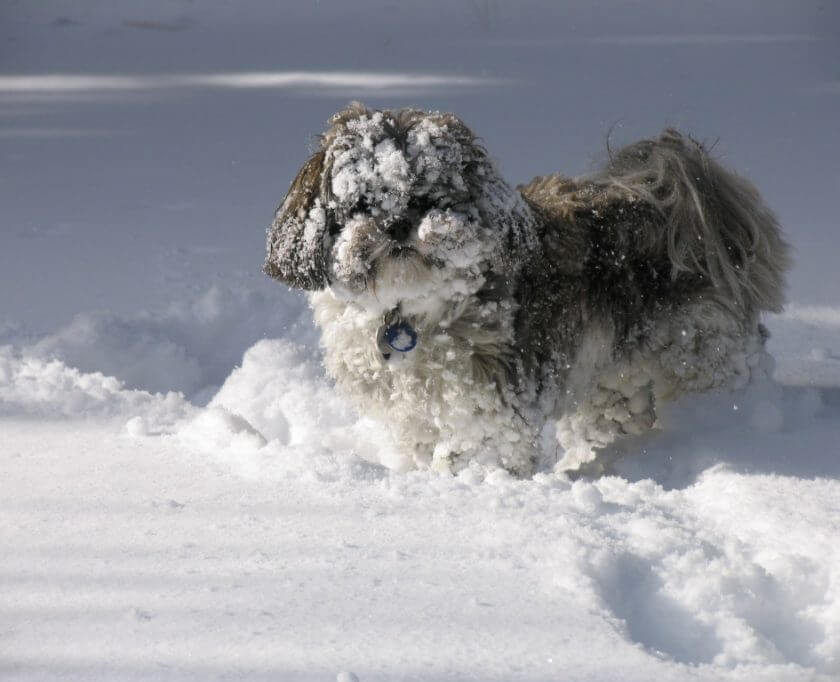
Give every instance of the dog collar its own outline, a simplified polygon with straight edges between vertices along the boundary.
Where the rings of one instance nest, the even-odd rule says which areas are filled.
[[[382,324],[379,328],[377,334],[377,345],[384,358],[388,360],[393,352],[408,353],[416,347],[419,337],[418,333],[410,323],[403,319],[398,306],[384,315]]]

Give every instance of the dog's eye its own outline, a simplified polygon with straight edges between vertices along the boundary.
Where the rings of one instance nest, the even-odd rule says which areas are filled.
[[[370,207],[366,197],[362,196],[358,200],[353,206],[350,211],[350,215],[357,213],[365,213],[369,212]]]
[[[408,209],[421,214],[425,214],[437,206],[435,204],[430,198],[423,196],[425,197],[414,197],[409,200],[408,205]]]

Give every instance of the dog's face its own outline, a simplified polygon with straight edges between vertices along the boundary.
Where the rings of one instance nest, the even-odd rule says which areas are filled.
[[[311,290],[329,286],[336,294],[389,307],[401,300],[450,294],[453,289],[469,289],[480,285],[507,243],[514,244],[522,240],[523,204],[517,193],[504,183],[469,129],[452,114],[431,114],[415,110],[371,112],[356,104],[334,116],[331,128],[322,136],[320,150],[301,168],[269,231],[266,273],[290,285]]]

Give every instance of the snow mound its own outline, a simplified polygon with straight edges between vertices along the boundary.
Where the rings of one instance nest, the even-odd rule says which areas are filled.
[[[233,370],[222,387],[209,403],[209,407],[223,407],[243,415],[270,440],[278,439],[283,445],[297,445],[320,441],[320,435],[351,426],[358,419],[349,406],[337,395],[333,386],[325,379],[320,354],[314,353],[307,347],[281,339],[260,341],[245,352],[241,366]]]
[[[139,412],[145,415],[140,419],[158,425],[173,423],[184,417],[192,408],[179,393],[154,394],[138,390],[127,390],[122,381],[98,372],[84,373],[57,360],[47,360],[18,352],[8,345],[0,348],[0,415],[50,417],[124,416]],[[134,432],[139,432],[139,421],[133,423]],[[157,426],[150,431],[158,432]]]
[[[179,430],[179,434],[185,442],[194,444],[212,451],[231,450],[237,454],[245,455],[261,450],[267,443],[265,437],[258,431],[244,418],[221,407],[208,407],[200,412]]]
[[[280,331],[302,342],[316,343],[303,298],[281,287],[275,287],[274,295],[268,296],[260,291],[214,285],[198,297],[173,303],[163,311],[144,311],[128,316],[105,312],[93,312],[76,315],[68,324],[25,348],[29,354],[48,359],[58,359],[85,372],[100,372],[117,377],[131,387],[155,392],[180,391],[197,403],[204,403],[212,396],[238,361],[244,349],[266,335],[275,335]]]
[[[192,419],[181,424],[177,431],[178,437],[187,445],[226,460],[240,473],[247,476],[280,477],[303,473],[320,478],[336,477],[340,470],[350,469],[362,476],[377,475],[378,468],[363,461],[362,456],[376,460],[381,444],[373,430],[344,402],[324,376],[319,355],[311,352],[308,347],[285,340],[262,340],[245,352],[241,366],[234,370],[208,405]]]

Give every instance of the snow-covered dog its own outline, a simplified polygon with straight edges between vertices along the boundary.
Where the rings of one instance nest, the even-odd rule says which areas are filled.
[[[685,392],[742,385],[761,355],[765,333],[759,322],[760,311],[781,309],[788,252],[775,218],[751,184],[714,162],[702,145],[672,129],[618,151],[603,170],[587,178],[539,177],[516,190],[505,182],[470,129],[454,115],[413,110],[371,111],[356,103],[333,116],[317,150],[298,173],[268,233],[265,273],[287,284],[308,291],[322,337],[327,371],[363,411],[381,420],[419,465],[456,471],[473,463],[501,466],[522,476],[557,465],[566,469],[587,460],[622,433],[638,434],[654,425],[656,404]]]

